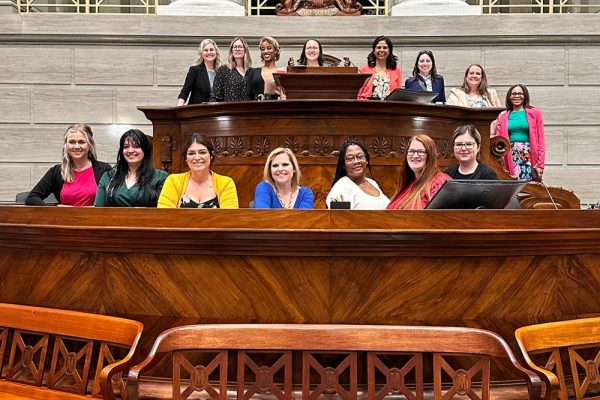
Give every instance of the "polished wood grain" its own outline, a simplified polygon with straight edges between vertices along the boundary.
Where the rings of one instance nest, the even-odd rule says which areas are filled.
[[[570,366],[569,374],[572,378],[572,389],[577,400],[599,398],[595,396],[588,396],[591,386],[599,383],[600,349],[600,318],[586,318],[527,326],[519,328],[515,333],[518,345],[526,362],[530,368],[538,372],[550,389],[544,399],[551,400],[558,398],[562,400],[569,400],[568,392],[560,349],[566,347]],[[544,355],[542,364],[533,360],[533,355]]]
[[[98,397],[109,399],[115,399],[113,384],[124,395],[124,385],[121,376],[133,362],[133,356],[142,331],[142,323],[113,317],[62,310],[0,303],[0,357],[3,373],[0,383],[0,399],[11,399],[27,398],[64,399]],[[113,352],[115,346],[126,347],[125,357],[115,359]],[[10,348],[8,361],[3,353]],[[87,385],[89,379],[93,380],[91,386]],[[91,364],[94,359],[97,363]]]
[[[359,369],[365,366],[357,361],[360,353],[367,357],[367,399],[376,400],[375,362],[378,369],[387,369],[384,395],[399,393],[402,387],[406,388],[400,370],[417,368],[416,378],[423,377],[423,364],[410,359],[405,363],[384,363],[380,357],[392,353],[416,355],[418,361],[423,353],[432,353],[434,358],[434,400],[443,400],[466,396],[471,399],[489,399],[490,383],[490,357],[501,359],[529,386],[529,399],[540,399],[542,386],[538,376],[520,365],[504,340],[494,333],[480,329],[433,327],[346,325],[193,325],[170,329],[159,336],[147,358],[141,363],[131,369],[127,381],[128,394],[132,400],[139,399],[139,378],[167,355],[173,354],[173,398],[186,399],[195,391],[207,391],[213,399],[224,399],[229,378],[226,366],[228,356],[245,357],[247,351],[257,354],[276,351],[294,351],[301,359],[302,400],[314,400],[323,396],[336,395],[343,400],[357,400],[359,385]],[[181,393],[178,365],[184,352],[217,352],[217,356],[204,364],[190,365],[190,385]],[[255,375],[255,384],[262,388],[261,395],[271,395],[273,376],[268,368]],[[450,359],[457,354],[462,355],[469,354],[478,359],[468,371],[452,368]],[[411,399],[423,399],[422,382],[418,382],[414,391],[404,391]],[[209,382],[208,375],[219,367],[218,382]],[[284,386],[290,388],[294,372],[285,375]],[[248,382],[239,369],[235,380]],[[481,383],[481,395],[476,394],[474,383]],[[291,399],[293,394],[289,390],[282,398]],[[221,388],[218,392],[213,389],[216,384]],[[443,380],[442,371],[450,378]],[[442,381],[450,383],[443,389]],[[475,377],[481,371],[481,378]]]
[[[183,144],[192,133],[201,133],[209,137],[216,151],[216,161],[212,168],[218,172],[232,177],[236,183],[241,207],[246,207],[253,198],[256,185],[262,180],[264,163],[270,151],[278,147],[288,147],[296,154],[303,174],[303,184],[309,186],[315,194],[315,208],[325,208],[325,199],[330,189],[340,147],[349,138],[360,140],[370,151],[372,175],[389,198],[395,191],[402,162],[411,136],[425,133],[433,138],[438,150],[438,164],[442,170],[456,163],[450,138],[457,125],[468,123],[476,125],[482,137],[480,160],[493,167],[502,179],[512,179],[502,169],[497,159],[508,150],[508,141],[498,137],[490,138],[490,122],[496,118],[501,109],[474,109],[452,106],[400,102],[345,100],[288,100],[279,101],[216,103],[178,107],[138,107],[153,124],[154,140],[153,158],[155,167],[174,172],[182,172],[187,170],[182,153]],[[575,195],[560,188],[552,188],[553,197],[572,208],[579,208],[579,200]],[[539,202],[546,203],[548,196],[528,186],[523,190]]]
[[[356,99],[358,92],[365,83],[371,76],[371,74],[363,74],[358,72],[356,67],[341,67],[335,68],[325,67],[316,72],[307,72],[297,73],[288,71],[287,73],[278,73],[272,74],[276,82],[284,88],[287,99],[293,100],[300,99]],[[342,69],[348,69],[349,71],[343,73]]]

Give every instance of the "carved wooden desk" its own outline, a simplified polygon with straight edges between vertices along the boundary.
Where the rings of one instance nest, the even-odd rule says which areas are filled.
[[[500,109],[469,109],[460,107],[400,102],[345,100],[288,100],[279,101],[219,103],[166,108],[154,107],[138,107],[154,125],[154,166],[176,172],[187,171],[182,154],[184,144],[190,134],[198,132],[211,137],[217,154],[216,171],[232,177],[236,183],[241,206],[245,207],[253,198],[256,184],[262,180],[263,168],[269,152],[279,146],[289,147],[297,156],[302,169],[303,183],[315,192],[315,207],[323,208],[335,170],[339,148],[348,137],[358,138],[369,147],[373,176],[388,197],[394,193],[402,159],[411,136],[422,133],[434,137],[440,156],[438,162],[443,168],[456,163],[450,139],[455,128],[460,124],[473,123],[482,134],[481,160],[503,172],[490,153],[489,123],[498,116]]]

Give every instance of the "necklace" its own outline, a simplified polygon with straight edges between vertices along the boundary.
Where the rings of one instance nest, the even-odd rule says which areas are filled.
[[[293,187],[286,205],[284,199],[280,194],[279,189],[277,186],[275,187],[276,195],[282,208],[287,209],[292,209],[293,207],[292,201],[295,193],[297,189],[297,187]]]

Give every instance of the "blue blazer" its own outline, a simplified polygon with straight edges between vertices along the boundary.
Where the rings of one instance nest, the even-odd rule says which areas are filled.
[[[439,94],[431,102],[439,102],[446,103],[444,78],[440,75],[436,75],[436,79],[432,81],[432,90]],[[417,78],[411,77],[405,80],[405,88],[408,89],[422,91],[421,83]]]

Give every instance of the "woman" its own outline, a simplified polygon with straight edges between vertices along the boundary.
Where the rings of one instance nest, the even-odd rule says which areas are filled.
[[[221,175],[209,170],[215,159],[215,152],[211,143],[199,134],[193,134],[188,140],[184,149],[184,156],[190,171],[185,173],[173,174],[166,179],[158,201],[158,208],[238,208],[238,198],[235,183],[230,177]]]
[[[154,169],[152,165],[152,147],[147,137],[142,131],[135,129],[130,129],[121,136],[116,166],[103,175],[99,183],[94,205],[102,207],[106,206],[115,207],[156,207],[159,194],[168,175],[166,171]]]
[[[493,169],[479,161],[479,154],[481,147],[481,136],[477,129],[472,125],[461,125],[455,129],[452,137],[452,141],[454,149],[454,155],[459,164],[448,168],[445,172],[453,179],[499,180],[497,175]]]
[[[437,74],[435,59],[432,52],[428,50],[423,50],[418,53],[413,70],[412,76],[405,81],[405,88],[408,89],[420,91],[431,91],[439,93],[432,101],[434,103],[446,103],[444,77]]]
[[[401,71],[397,64],[397,58],[393,53],[393,45],[390,39],[385,36],[379,36],[374,41],[372,47],[372,52],[367,56],[368,64],[360,68],[360,73],[371,74],[371,77],[359,91],[357,98],[362,99],[375,98],[383,100],[395,89],[401,87],[402,83]]]
[[[91,128],[85,124],[74,124],[67,129],[64,139],[62,162],[50,168],[44,176],[32,190],[25,201],[25,205],[45,206],[44,199],[52,193],[59,201],[60,205],[77,206],[89,206],[93,205],[97,189],[97,185],[104,173],[111,169],[110,165],[97,160],[95,145]]]
[[[272,151],[269,155],[264,169],[263,180],[256,187],[254,203],[254,208],[291,209],[310,209],[314,208],[314,196],[312,190],[305,186],[300,186],[301,175],[296,157],[290,149],[280,147]]]
[[[262,37],[259,43],[261,59],[264,63],[263,68],[254,68],[250,70],[247,80],[247,97],[252,100],[276,100],[282,97],[282,90],[276,83],[272,73],[279,71],[276,62],[280,57],[280,48],[278,43],[273,37]]]
[[[431,199],[443,185],[446,181],[452,179],[447,175],[439,171],[437,165],[437,150],[433,139],[426,135],[419,134],[411,138],[406,158],[404,158],[401,173],[399,177],[397,189],[387,209],[424,209]]]
[[[301,66],[312,67],[318,67],[324,65],[323,52],[320,42],[314,39],[310,39],[305,42],[300,58],[296,62]]]
[[[367,210],[380,210],[385,209],[389,202],[388,198],[381,190],[377,183],[372,179],[366,177],[366,171],[368,167],[370,173],[370,156],[367,149],[362,143],[355,141],[348,141],[341,146],[335,176],[329,193],[326,199],[327,207],[331,208],[331,203],[339,201],[350,202],[350,209]]]
[[[500,101],[495,90],[488,86],[485,72],[481,66],[477,64],[473,64],[467,68],[462,87],[452,89],[446,104],[473,108],[496,107],[501,107]]]
[[[210,102],[228,102],[248,100],[246,89],[246,76],[251,67],[252,62],[247,42],[241,37],[237,37],[230,44],[228,60],[227,65],[220,66],[217,71],[210,98]]]
[[[210,101],[211,92],[216,75],[216,70],[218,70],[221,64],[220,59],[220,52],[216,43],[211,39],[205,39],[200,44],[197,57],[194,65],[190,67],[183,86],[178,98],[178,106],[184,105],[189,96],[189,104],[198,104]]]
[[[506,110],[499,114],[496,133],[510,141],[512,151],[506,153],[503,159],[504,168],[510,175],[522,180],[541,180],[543,175],[545,163],[545,138],[544,123],[541,111],[531,106],[529,92],[526,86],[522,84],[515,84],[507,91],[506,100]]]

